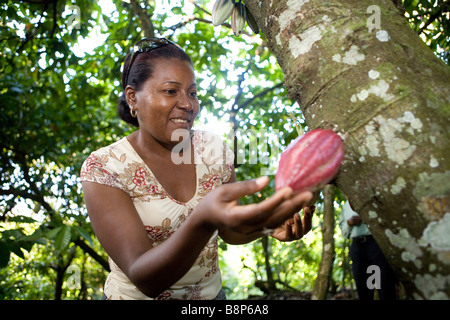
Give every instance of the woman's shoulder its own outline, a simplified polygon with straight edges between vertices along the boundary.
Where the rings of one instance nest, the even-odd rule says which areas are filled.
[[[97,156],[110,155],[111,153],[112,152],[117,151],[115,152],[125,151],[129,148],[130,144],[128,142],[126,137],[124,137],[119,140],[112,143],[106,146],[100,148],[91,152],[90,156],[94,155]]]
[[[83,163],[81,169],[80,175],[82,180],[98,180],[94,178],[103,178],[107,177],[109,179],[114,176],[116,180],[117,173],[125,164],[127,162],[130,155],[130,145],[125,137],[107,146],[98,149],[90,153]]]
[[[134,150],[131,145],[128,141],[126,137],[125,137],[115,142],[91,152],[87,159],[84,161],[86,162],[93,158],[98,160],[102,159],[102,162],[107,162],[112,159],[117,160],[121,163],[125,163],[127,159],[127,161],[131,160],[135,160],[137,159],[132,159],[135,155]]]

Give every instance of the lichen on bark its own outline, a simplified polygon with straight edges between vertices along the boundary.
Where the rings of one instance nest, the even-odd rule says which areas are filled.
[[[345,141],[346,155],[336,182],[369,227],[411,296],[424,298],[450,296],[450,280],[441,286],[428,288],[425,279],[434,279],[450,274],[450,254],[448,250],[425,239],[435,239],[438,233],[447,241],[450,235],[439,233],[440,229],[429,223],[442,223],[445,214],[450,212],[448,173],[450,169],[450,135],[448,130],[450,109],[450,68],[436,57],[408,25],[406,20],[390,1],[379,3],[381,26],[372,30],[367,27],[368,7],[374,5],[373,1],[341,0],[318,1],[270,0],[245,0],[267,38],[270,48],[274,52],[285,76],[285,84],[291,97],[297,101],[310,128],[324,127],[338,131]],[[394,242],[407,234],[410,241],[420,252],[407,246],[395,246]]]

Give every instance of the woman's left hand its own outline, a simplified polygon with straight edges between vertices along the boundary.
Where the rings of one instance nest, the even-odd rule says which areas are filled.
[[[303,221],[300,217],[299,213],[296,213],[293,218],[288,219],[284,224],[274,230],[274,232],[270,235],[274,238],[280,241],[290,241],[297,240],[303,237],[307,233],[311,230],[312,222],[312,215],[315,209],[315,206],[308,207],[303,207]]]

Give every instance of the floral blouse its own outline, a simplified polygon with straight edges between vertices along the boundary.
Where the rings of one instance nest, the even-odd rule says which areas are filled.
[[[207,193],[230,180],[234,156],[232,152],[220,137],[205,131],[192,131],[191,135],[196,169],[197,183],[196,192],[192,199],[185,203],[176,200],[169,195],[131,145],[126,138],[93,152],[84,162],[81,169],[81,181],[90,181],[121,189],[128,194],[133,201],[153,246],[157,246],[170,237],[187,218],[200,201]],[[217,236],[217,231],[209,241],[190,270],[177,282],[171,287],[159,295],[156,299],[213,299],[221,289],[221,277],[218,265]],[[108,299],[151,299],[136,288],[110,257],[109,262],[111,271],[105,283],[104,293]]]

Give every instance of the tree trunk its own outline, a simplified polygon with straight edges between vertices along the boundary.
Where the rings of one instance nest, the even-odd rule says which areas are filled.
[[[151,16],[152,12],[148,13],[147,14],[147,10],[143,9],[138,1],[134,0],[130,0],[130,2],[135,12],[139,19],[141,25],[144,31],[145,38],[146,37],[151,38],[155,36],[154,32],[154,28],[151,20]]]
[[[392,2],[359,0],[332,0],[328,1],[304,0],[245,0],[247,5],[264,33],[285,75],[285,84],[291,97],[298,101],[309,128],[332,128],[344,138],[346,155],[335,184],[348,196],[349,201],[370,229],[411,298],[446,299],[450,297],[450,151],[449,121],[450,109],[450,68],[437,58],[410,27],[406,20]]]
[[[334,198],[335,192],[334,185],[329,184],[324,187],[323,193],[324,195],[324,204],[322,230],[322,256],[318,271],[318,275],[315,281],[311,299],[314,300],[325,300],[328,292],[329,285],[331,280],[333,263],[335,255],[334,246],[334,232],[335,226],[334,203]]]
[[[76,251],[76,247],[72,247],[69,251],[68,261],[66,262],[64,261],[64,257],[60,254],[58,254],[57,261],[57,265],[50,265],[51,268],[55,270],[56,274],[54,300],[61,300],[63,290],[62,290],[64,278],[64,275],[66,271],[70,265],[72,261],[75,256]]]
[[[276,291],[276,287],[275,282],[273,278],[272,267],[271,269],[270,259],[271,255],[270,253],[269,240],[267,236],[265,236],[261,238],[263,247],[265,264],[266,273],[267,279],[268,288],[269,292]]]

